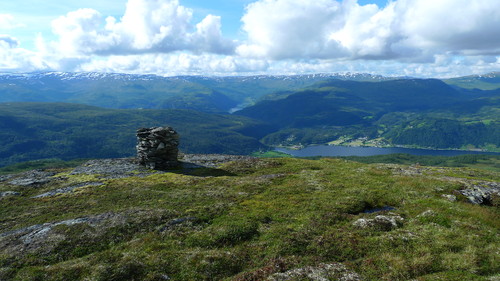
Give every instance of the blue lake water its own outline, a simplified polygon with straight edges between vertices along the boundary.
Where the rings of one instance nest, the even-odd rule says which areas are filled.
[[[423,149],[401,148],[396,147],[392,148],[362,147],[335,146],[325,145],[318,145],[316,146],[310,146],[299,150],[295,150],[283,148],[275,148],[276,151],[283,152],[298,157],[327,156],[368,156],[403,153],[414,155],[450,156],[453,156],[469,154],[483,154],[500,155],[500,153],[471,151],[449,150],[437,150]]]

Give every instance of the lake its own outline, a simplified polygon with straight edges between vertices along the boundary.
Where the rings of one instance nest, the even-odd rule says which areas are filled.
[[[401,148],[397,147],[389,148],[367,147],[354,147],[342,146],[320,145],[315,146],[311,146],[298,150],[282,148],[275,148],[275,151],[286,153],[298,157],[327,156],[369,156],[402,153],[414,155],[450,156],[453,156],[469,154],[485,154],[500,155],[500,153],[471,151],[451,150],[439,150],[423,149]]]

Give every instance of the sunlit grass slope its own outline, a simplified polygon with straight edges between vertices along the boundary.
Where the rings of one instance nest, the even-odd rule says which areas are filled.
[[[77,218],[109,218],[106,224],[90,224],[56,225],[40,250],[5,251],[14,244],[0,250],[0,280],[264,280],[276,273],[319,264],[341,263],[367,280],[497,280],[500,274],[500,212],[497,200],[490,206],[472,205],[455,192],[469,182],[499,182],[500,176],[497,172],[464,168],[446,168],[357,163],[339,159],[310,160],[287,158],[245,160],[226,164],[218,169],[203,168],[189,171],[174,171],[140,178],[100,179],[98,175],[71,175],[69,170],[56,170],[59,181],[36,188],[23,188],[6,185],[0,187],[0,191],[17,191],[23,195],[0,199],[0,233],[43,223],[64,221]],[[403,219],[396,229],[360,228],[354,224],[359,218],[372,219],[377,215],[399,216]],[[100,181],[105,185],[82,187],[72,193],[40,199],[30,197],[67,184]],[[442,195],[456,195],[459,200],[452,202]],[[385,207],[393,209],[371,213],[366,211]]]

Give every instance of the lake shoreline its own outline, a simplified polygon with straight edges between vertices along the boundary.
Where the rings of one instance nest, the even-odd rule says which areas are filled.
[[[324,144],[313,144],[305,145],[297,144],[299,145],[279,146],[273,146],[273,148],[280,148],[294,150],[298,150],[303,149],[307,147],[318,146],[333,146],[350,147],[383,148],[397,148],[418,149],[426,150],[447,151],[460,151],[473,152],[496,153],[500,153],[500,151],[492,151],[479,148],[475,149],[471,149],[449,148],[438,148],[426,147],[406,145],[360,145],[340,144],[336,144],[326,143]]]

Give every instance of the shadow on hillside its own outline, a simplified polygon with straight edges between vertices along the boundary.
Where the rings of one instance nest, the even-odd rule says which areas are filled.
[[[180,165],[179,169],[173,170],[169,170],[168,172],[192,176],[203,177],[213,177],[232,176],[236,176],[236,174],[225,170],[212,167],[208,167],[203,165],[195,164],[195,163],[180,161],[181,165]]]

